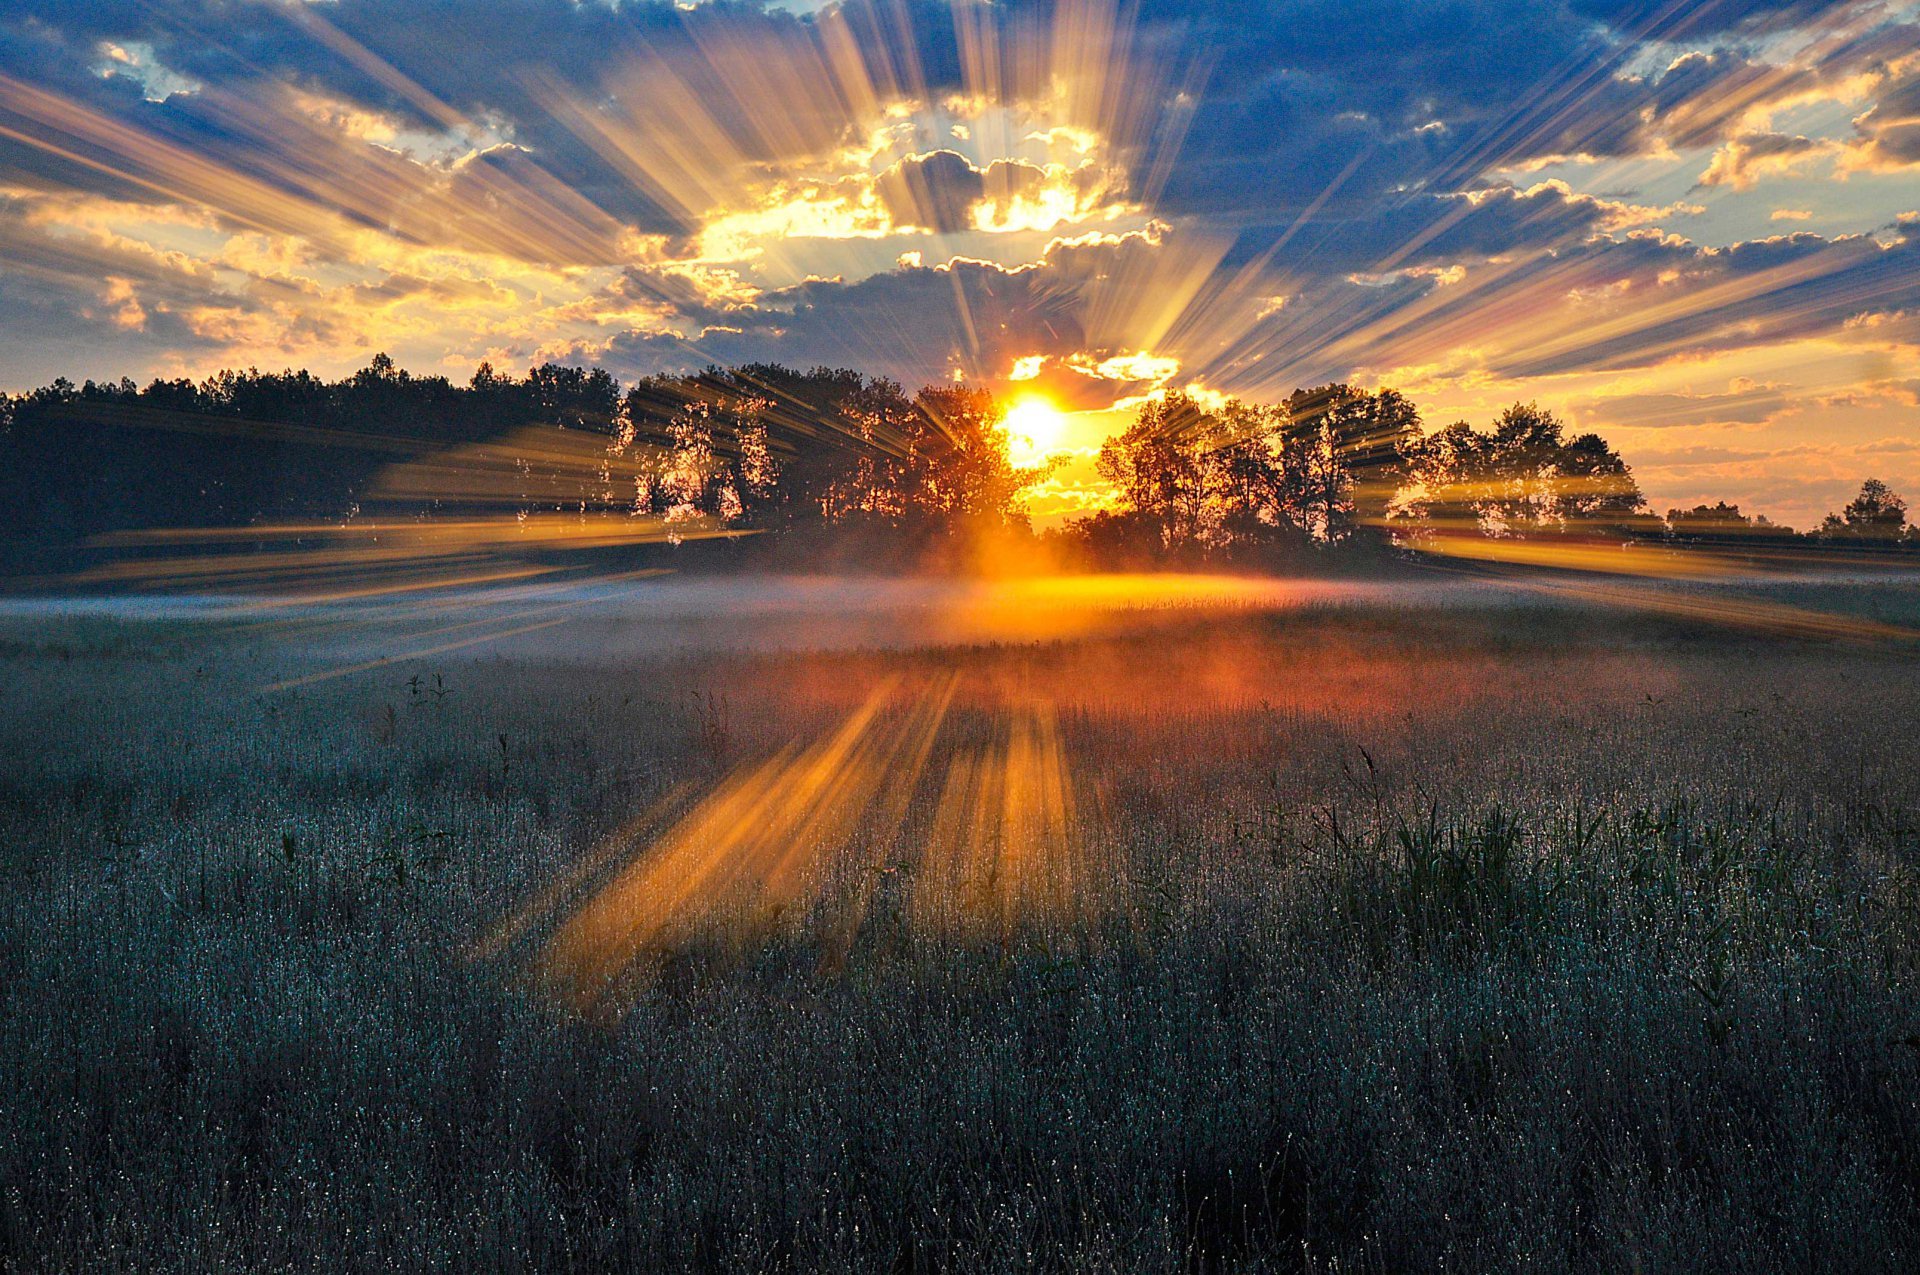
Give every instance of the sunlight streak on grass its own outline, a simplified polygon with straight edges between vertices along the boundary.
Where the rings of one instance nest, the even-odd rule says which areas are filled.
[[[882,680],[834,729],[734,767],[682,813],[664,822],[657,807],[624,825],[469,949],[475,960],[499,957],[543,927],[548,932],[531,957],[530,979],[543,995],[578,1013],[615,1016],[660,960],[690,950],[742,951],[819,925],[819,966],[828,973],[844,967],[881,889],[898,890],[910,925],[931,935],[1002,945],[1024,928],[1087,920],[1106,896],[1088,865],[1099,822],[1083,797],[1053,709],[1044,702],[1011,703],[962,725],[952,719],[960,674],[947,671],[909,690],[898,675]],[[935,763],[936,745],[945,738],[944,763]]]

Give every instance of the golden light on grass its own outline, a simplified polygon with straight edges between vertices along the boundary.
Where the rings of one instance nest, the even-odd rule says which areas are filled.
[[[665,959],[682,952],[735,953],[782,938],[815,942],[823,972],[843,967],[883,889],[912,930],[944,940],[1005,945],[1024,927],[1091,921],[1108,897],[1091,869],[1100,803],[1075,775],[1055,712],[1046,701],[987,695],[956,723],[959,674],[947,671],[908,689],[898,675],[882,681],[832,729],[737,766],[686,807],[684,793],[668,799],[679,810],[650,812],[622,826],[583,858],[582,864],[493,928],[470,951],[475,958],[497,957],[535,930],[546,932],[531,955],[531,983],[546,998],[577,1013],[615,1016]]]
[[[911,914],[922,930],[962,939],[1007,941],[1019,926],[1069,924],[1091,918],[1097,908],[1086,836],[1088,825],[1052,704],[1040,699],[1010,708],[1003,733],[984,746],[956,751],[948,763],[932,822],[912,871]]]

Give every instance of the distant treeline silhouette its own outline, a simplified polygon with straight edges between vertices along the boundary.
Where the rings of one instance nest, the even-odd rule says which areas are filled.
[[[1138,568],[1206,565],[1309,569],[1351,564],[1455,537],[1629,539],[1728,547],[1916,549],[1903,500],[1877,479],[1805,536],[1723,503],[1654,515],[1623,459],[1596,433],[1570,437],[1552,411],[1519,403],[1483,431],[1459,422],[1430,433],[1405,395],[1330,384],[1266,405],[1173,393],[1144,403],[1133,425],[1101,447],[1097,470],[1117,494],[1113,506],[1036,535],[1024,502],[1053,468],[1016,466],[991,393],[947,384],[910,394],[897,383],[852,371],[756,365],[621,383],[604,370],[544,364],[515,379],[483,365],[467,385],[407,373],[382,354],[356,374],[331,383],[305,372],[224,372],[207,379],[53,385],[0,399],[0,514],[10,570],[70,562],[108,539],[172,529],[274,529],[341,520],[528,516],[647,520],[672,541],[723,532],[756,534],[685,553],[695,561],[826,567],[963,569],[985,555],[1025,546],[1059,565]]]

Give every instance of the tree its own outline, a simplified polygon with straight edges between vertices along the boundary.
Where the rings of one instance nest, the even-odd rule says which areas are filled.
[[[538,417],[566,428],[610,430],[620,399],[618,382],[604,369],[566,366],[549,362],[529,370],[524,384]]]
[[[678,473],[673,486],[684,496],[695,471],[703,476],[691,486],[710,495],[705,514],[718,515],[731,497],[740,506],[733,525],[792,534],[859,516],[861,504],[871,503],[872,472],[864,482],[853,477],[856,470],[900,449],[913,404],[897,385],[847,371],[820,369],[804,373],[773,365],[750,365],[731,369],[710,367],[694,375],[643,378],[628,391],[616,412],[611,446],[622,455],[633,454],[648,472],[636,497],[642,507],[658,509],[674,503],[664,482],[669,470]],[[709,473],[718,484],[708,489]]]
[[[1418,525],[1510,536],[1526,536],[1573,531],[1622,534],[1641,530],[1650,521],[1641,514],[1646,502],[1624,460],[1598,435],[1586,434],[1567,440],[1558,417],[1534,403],[1510,406],[1486,433],[1459,421],[1425,440],[1410,468],[1417,492],[1403,507],[1403,515]]]
[[[1907,527],[1906,515],[1908,506],[1903,498],[1893,492],[1887,484],[1876,478],[1870,478],[1863,483],[1858,495],[1838,513],[1828,515],[1818,532],[1822,539],[1855,541],[1879,544],[1894,544],[1905,538]]]
[[[1208,404],[1186,394],[1172,393],[1144,404],[1133,425],[1102,447],[1097,470],[1115,489],[1117,507],[1109,517],[1084,520],[1080,530],[1098,560],[1134,559],[1146,541],[1156,541],[1160,556],[1266,560],[1299,554],[1312,544],[1342,543],[1360,526],[1382,525],[1419,443],[1419,417],[1411,402],[1392,390],[1373,394],[1340,384],[1295,392],[1283,405],[1257,405],[1230,399]]]
[[[384,515],[428,518],[475,510],[566,510],[584,517],[635,514],[771,534],[751,542],[808,564],[976,563],[985,543],[1032,546],[1024,496],[1047,471],[1012,464],[1000,406],[986,390],[943,384],[910,395],[897,383],[846,370],[755,365],[645,378],[625,389],[605,370],[544,363],[517,379],[483,363],[465,385],[407,373],[382,354],[348,378],[327,382],[303,372],[224,371],[206,379],[68,383],[0,399],[7,466],[0,468],[0,518],[27,538],[68,546],[105,530],[330,520],[369,502]],[[1102,447],[1096,469],[1114,488],[1114,507],[1070,524],[1063,536],[1102,563],[1144,567],[1190,562],[1283,565],[1381,526],[1415,535],[1434,528],[1518,536],[1655,528],[1627,464],[1596,434],[1570,437],[1551,411],[1517,403],[1484,432],[1459,422],[1422,439],[1417,408],[1400,393],[1331,383],[1267,405],[1176,391],[1145,400],[1129,427]],[[1868,483],[1823,534],[1857,540],[1895,540],[1905,529],[1905,505],[1881,483]],[[1725,504],[1670,513],[1672,536],[1696,538],[1721,528],[1766,526]]]
[[[1176,393],[1143,405],[1133,425],[1103,445],[1095,463],[1098,474],[1114,487],[1118,509],[1133,515],[1135,524],[1126,530],[1130,538],[1148,531],[1164,551],[1181,552],[1208,544],[1208,455],[1220,439],[1220,421],[1189,396]],[[1116,526],[1109,534],[1121,534]]]
[[[1421,441],[1420,416],[1412,402],[1393,389],[1370,394],[1343,383],[1296,391],[1288,398],[1285,430],[1287,465],[1296,477],[1293,488],[1302,502],[1297,511],[1320,538],[1333,543],[1347,538],[1356,526],[1384,526],[1393,498],[1404,483]]]
[[[1722,501],[1711,505],[1701,504],[1686,510],[1675,508],[1668,511],[1666,519],[1670,532],[1678,537],[1691,538],[1714,536],[1743,535],[1753,527],[1755,521],[1743,514],[1738,506]]]
[[[1746,516],[1737,505],[1721,501],[1711,505],[1701,504],[1689,509],[1669,509],[1665,519],[1669,535],[1677,540],[1690,543],[1715,542],[1748,542],[1764,538],[1783,539],[1793,534],[1790,529],[1775,524],[1763,515]]]
[[[903,463],[895,468],[900,486],[899,503],[908,520],[919,520],[929,534],[997,533],[1029,526],[1021,496],[1046,470],[1017,468],[1011,462],[1002,411],[989,390],[947,385],[924,388],[915,399],[916,410]]]
[[[1000,407],[988,390],[947,385],[930,387],[910,398],[892,381],[821,369],[805,374],[761,366],[728,370],[711,368],[695,377],[654,378],[637,385],[623,404],[617,439],[632,439],[636,455],[648,456],[636,506],[679,521],[699,515],[731,526],[782,532],[799,544],[839,556],[851,551],[864,563],[956,559],[997,537],[1031,538],[1022,495],[1046,470],[1012,465]]]

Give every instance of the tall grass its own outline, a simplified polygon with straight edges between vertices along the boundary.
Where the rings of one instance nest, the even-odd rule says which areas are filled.
[[[1911,1270],[1920,1259],[1920,687],[1909,652],[1681,637],[1653,620],[1511,625],[1415,611],[1162,627],[1145,637],[969,650],[717,655],[682,649],[641,662],[481,657],[256,694],[291,670],[287,646],[250,630],[113,625],[0,645],[0,1265],[17,1270],[485,1269],[1076,1270]],[[934,770],[992,743],[995,705],[1011,693],[1051,703],[1087,821],[1100,907],[986,931],[918,923],[913,852],[939,812],[937,784],[916,791],[895,847],[861,846],[870,879],[823,857],[818,902],[790,924],[661,949],[612,1014],[582,1018],[549,1001],[528,970],[540,933],[475,960],[474,942],[643,810],[698,800],[730,773],[831,725],[883,676],[959,668],[968,692],[935,745]],[[603,870],[647,852],[640,833]]]

